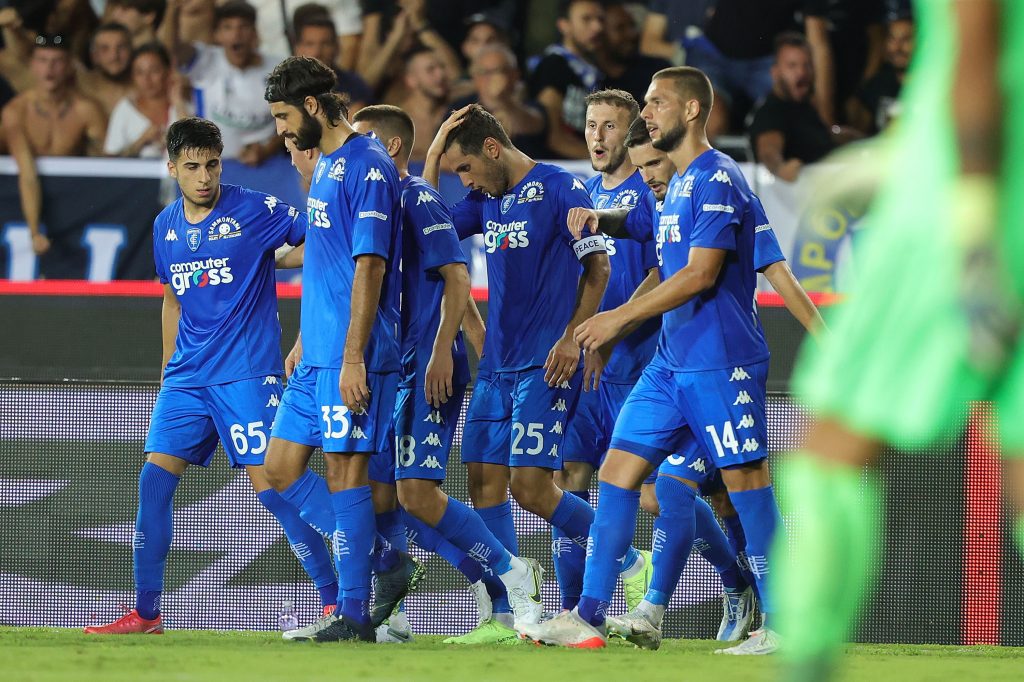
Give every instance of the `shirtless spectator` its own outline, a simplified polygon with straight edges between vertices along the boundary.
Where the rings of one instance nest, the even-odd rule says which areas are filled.
[[[408,95],[402,101],[397,102],[398,106],[410,115],[419,134],[415,136],[410,159],[415,162],[424,160],[429,146],[448,113],[451,96],[449,76],[444,63],[433,49],[423,46],[419,46],[402,56],[406,66],[405,75],[405,83]]]
[[[20,199],[23,216],[31,234],[33,251],[40,256],[50,248],[50,242],[40,229],[42,206],[42,191],[34,159],[41,156],[67,156],[100,155],[105,134],[106,120],[100,105],[76,91],[72,81],[73,66],[69,47],[62,36],[41,34],[36,39],[29,65],[36,85],[13,99],[2,111],[3,131],[10,151],[18,166]]]
[[[167,8],[167,0],[108,0],[105,15],[106,19],[123,25],[131,32],[133,46],[136,47],[157,40],[157,28],[160,24]]]
[[[117,104],[109,121],[104,149],[106,154],[114,156],[148,158],[162,158],[165,154],[165,135],[170,123],[190,115],[187,104],[174,96],[180,89],[172,87],[173,74],[168,53],[160,43],[154,42],[140,47],[133,54],[130,65],[132,92]]]
[[[132,37],[127,28],[117,23],[105,23],[98,27],[91,41],[90,52],[91,70],[81,70],[77,78],[80,90],[97,101],[104,110],[105,115],[109,117],[116,104],[129,93],[131,86],[130,66],[132,55]]]
[[[184,74],[190,78],[195,91],[196,115],[211,120],[220,127],[224,144],[223,159],[236,159],[250,166],[257,166],[283,149],[281,139],[277,136],[276,127],[263,98],[266,79],[276,63],[259,53],[256,27],[256,10],[244,0],[232,0],[217,6],[214,28],[215,45],[183,42],[179,37],[178,26],[183,0],[170,0],[167,15],[166,46]]]

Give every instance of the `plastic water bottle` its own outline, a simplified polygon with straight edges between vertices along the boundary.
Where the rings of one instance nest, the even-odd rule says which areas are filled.
[[[288,631],[296,629],[299,625],[294,610],[293,602],[289,600],[284,600],[282,604],[278,622],[280,631]]]

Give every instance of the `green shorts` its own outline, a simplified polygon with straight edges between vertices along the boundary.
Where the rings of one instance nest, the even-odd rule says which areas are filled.
[[[826,315],[831,334],[817,343],[809,338],[802,348],[793,385],[800,400],[820,416],[834,417],[858,432],[904,447],[918,447],[959,435],[969,400],[993,400],[1000,418],[1000,439],[1009,454],[1024,454],[1024,350],[1019,346],[998,376],[983,375],[969,364],[968,325],[958,302],[959,262],[949,223],[936,214],[935,207],[909,208],[905,202],[902,207],[869,215],[855,251],[857,277],[848,300]]]

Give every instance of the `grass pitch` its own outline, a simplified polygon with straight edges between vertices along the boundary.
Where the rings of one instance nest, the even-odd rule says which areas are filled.
[[[766,682],[776,679],[776,661],[771,658],[742,658],[712,655],[716,642],[670,640],[657,652],[641,651],[618,641],[603,651],[573,651],[531,646],[455,648],[441,644],[441,637],[421,636],[409,645],[323,645],[283,642],[277,632],[170,631],[163,636],[87,637],[78,630],[4,627],[0,629],[0,679],[11,682],[180,681],[214,680],[220,682],[347,680],[366,682],[397,680],[459,682],[463,680],[533,682],[586,682],[592,680],[698,680]],[[1024,680],[1024,648],[885,645],[850,646],[841,680],[870,682],[932,680],[936,682]]]

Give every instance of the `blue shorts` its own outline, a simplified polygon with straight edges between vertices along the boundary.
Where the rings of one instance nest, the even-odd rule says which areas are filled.
[[[369,409],[363,414],[352,414],[341,399],[339,385],[340,370],[336,368],[316,368],[300,363],[292,375],[284,392],[272,433],[273,437],[313,447],[319,447],[328,453],[368,453],[391,452],[391,429],[398,382],[398,373],[367,373],[367,383],[371,394]]]
[[[145,444],[146,453],[162,453],[183,459],[190,464],[209,466],[219,439],[222,443],[232,468],[263,464],[271,431],[282,395],[280,378],[276,376],[266,376],[205,387],[185,388],[162,386],[158,394]]]
[[[552,388],[544,380],[544,368],[531,368],[519,372],[479,373],[468,410],[462,444],[463,462],[497,464],[515,467],[538,467],[555,470],[562,469],[562,453],[565,430],[572,419],[579,399],[582,371],[577,370],[569,381]]]
[[[395,479],[419,479],[444,481],[448,458],[462,406],[465,391],[465,387],[455,387],[453,394],[439,409],[435,409],[426,402],[422,386],[400,388],[395,410]]]
[[[721,481],[720,472],[700,442],[692,436],[692,431],[687,429],[688,434],[682,447],[676,452],[664,459],[660,466],[656,467],[652,475],[646,482],[653,482],[658,475],[669,475],[696,483],[700,495],[707,495],[714,491],[716,482]]]
[[[633,386],[628,384],[613,384],[600,382],[596,391],[581,392],[575,414],[567,431],[563,450],[563,461],[572,462],[584,462],[598,469],[603,461],[608,449],[614,425],[621,410]]]
[[[656,364],[649,365],[624,405],[612,436],[610,447],[635,454],[658,466],[671,454],[687,458],[700,451],[706,459],[705,467],[725,468],[767,458],[767,436],[765,399],[768,360],[742,367],[696,372],[676,372]]]

